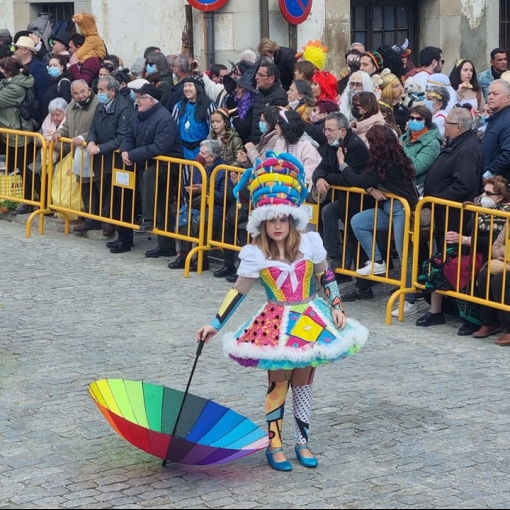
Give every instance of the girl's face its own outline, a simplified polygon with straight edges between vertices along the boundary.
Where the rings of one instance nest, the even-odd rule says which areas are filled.
[[[370,75],[374,74],[376,70],[375,66],[373,62],[369,56],[362,56],[360,60],[360,69]]]
[[[298,92],[296,87],[294,83],[292,83],[287,93],[287,97],[289,102],[299,100],[303,97],[298,93]]]
[[[297,69],[295,69],[294,72],[294,79],[297,80],[303,80],[304,78],[304,76],[302,72]]]
[[[313,97],[316,99],[320,96],[321,92],[321,88],[318,82],[313,81],[311,84],[312,92]]]
[[[197,96],[197,92],[196,88],[194,84],[189,82],[185,82],[187,83],[184,83],[183,91],[184,95],[188,100],[188,101],[192,101],[196,100]]]
[[[62,111],[57,109],[51,113],[51,119],[53,123],[57,126],[59,126],[62,122],[65,116],[65,113]]]
[[[213,131],[217,134],[221,134],[225,131],[226,125],[225,119],[224,119],[222,115],[218,113],[215,113],[211,115],[211,126]]]
[[[491,110],[488,105],[489,104],[485,103],[482,108],[481,112],[481,116],[486,117],[490,116],[491,114]]]
[[[275,126],[275,131],[278,137],[279,135],[279,137],[283,136],[283,134],[280,126],[278,122]]]
[[[280,216],[282,217],[277,217],[271,220],[266,220],[265,224],[266,232],[269,238],[275,242],[281,242],[285,240],[288,236],[290,231],[289,220],[289,216]]]
[[[460,73],[460,78],[462,83],[467,83],[471,82],[473,75],[473,67],[471,63],[469,62],[465,62],[462,67]]]

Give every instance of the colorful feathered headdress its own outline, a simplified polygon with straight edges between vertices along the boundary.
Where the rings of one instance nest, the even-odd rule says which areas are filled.
[[[327,60],[327,53],[328,49],[327,46],[323,46],[320,40],[311,41],[310,39],[305,47],[302,48],[302,51],[296,54],[297,60],[301,59],[312,62],[318,70],[324,70]]]
[[[307,209],[300,207],[308,195],[305,179],[305,172],[302,163],[289,153],[281,153],[277,155],[273,151],[268,151],[263,161],[257,160],[254,167],[246,170],[238,183],[233,190],[235,198],[239,201],[239,192],[247,186],[251,195],[252,208],[246,228],[249,234],[253,237],[260,235],[260,226],[263,221],[286,215],[291,216],[295,220],[297,230],[303,230],[309,222],[309,214]]]

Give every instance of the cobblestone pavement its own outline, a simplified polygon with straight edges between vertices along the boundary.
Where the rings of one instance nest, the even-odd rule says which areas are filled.
[[[319,369],[314,387],[312,445],[321,465],[313,471],[297,464],[292,449],[293,427],[289,418],[283,435],[294,469],[290,474],[271,471],[262,452],[219,467],[194,467],[172,464],[163,468],[160,461],[125,442],[109,426],[86,391],[90,382],[97,378],[116,377],[144,380],[184,390],[195,355],[194,332],[213,316],[229,285],[208,273],[184,279],[181,271],[167,270],[168,259],[146,259],[142,253],[156,241],[137,237],[134,251],[113,256],[104,246],[104,240],[64,236],[49,220],[46,235],[40,236],[35,228],[31,238],[26,239],[21,218],[15,223],[0,220],[0,303],[0,508],[510,508],[510,402],[507,385],[510,350],[494,345],[494,337],[483,340],[455,336],[459,323],[452,317],[443,327],[415,328],[413,318],[385,326],[383,312],[389,287],[377,285],[375,300],[347,304],[348,313],[370,327],[371,335],[365,348],[350,359]],[[229,406],[265,427],[263,413],[266,379],[264,372],[242,368],[224,358],[217,338],[204,348],[190,391]],[[229,325],[236,326],[261,302],[263,289],[256,287]]]

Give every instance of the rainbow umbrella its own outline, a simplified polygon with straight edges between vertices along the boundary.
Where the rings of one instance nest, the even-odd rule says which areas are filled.
[[[122,379],[100,379],[89,384],[89,393],[104,416],[117,433],[130,443],[148,453],[163,459],[163,466],[168,461],[192,465],[221,464],[235,460],[266,448],[268,443],[267,435],[261,428],[245,417],[236,412],[213,401],[188,393],[189,381],[185,392],[159,385],[145,382]]]

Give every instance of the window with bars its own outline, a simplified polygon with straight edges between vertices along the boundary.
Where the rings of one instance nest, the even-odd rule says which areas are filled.
[[[351,41],[362,42],[367,49],[374,49],[382,45],[402,45],[407,37],[410,41],[417,40],[414,26],[415,20],[415,2],[403,0],[353,0],[351,4]]]
[[[499,46],[507,50],[510,49],[510,0],[500,0],[499,32]]]
[[[32,3],[31,6],[33,17],[35,17],[42,13],[49,13],[53,14],[54,19],[56,22],[66,20],[71,20],[74,14],[74,2],[62,2],[58,3],[48,2],[46,3]]]

